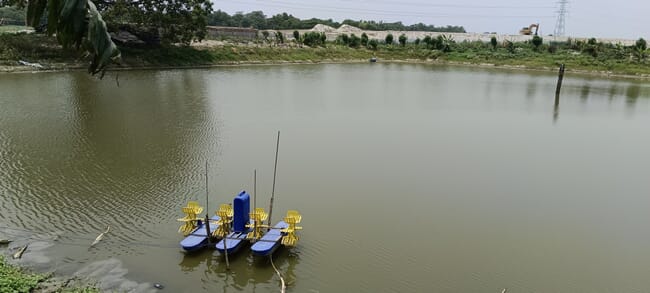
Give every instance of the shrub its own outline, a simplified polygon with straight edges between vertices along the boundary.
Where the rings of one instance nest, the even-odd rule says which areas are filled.
[[[317,32],[308,32],[303,35],[303,43],[308,46],[313,47],[322,45],[326,44],[323,41],[322,34]]]
[[[430,49],[434,48],[433,47],[433,38],[432,40],[431,36],[428,35],[424,37],[423,41],[427,46]]]
[[[641,38],[635,42],[635,47],[641,50],[645,51],[647,48],[647,41],[642,38]]]
[[[356,48],[358,48],[359,47],[361,43],[361,39],[354,34],[351,34],[349,41],[349,47]]]
[[[348,45],[349,43],[349,36],[346,34],[341,34],[337,36],[336,43],[343,45]]]
[[[532,43],[535,47],[535,50],[538,50],[539,46],[542,45],[543,41],[544,40],[540,37],[536,35],[532,37]]]
[[[276,31],[275,34],[276,42],[282,44],[284,43],[284,36],[282,32],[278,31]]]
[[[508,52],[512,54],[515,53],[515,47],[513,42],[506,40],[504,42],[504,46],[507,50]]]
[[[385,38],[385,40],[386,44],[391,45],[393,42],[393,36],[392,34],[388,34]]]
[[[362,32],[361,39],[361,45],[365,47],[368,46],[368,42],[369,40],[368,35],[364,32],[363,34]]]
[[[398,39],[400,44],[403,46],[405,46],[407,41],[407,36],[405,34],[401,34]]]
[[[369,48],[373,50],[377,50],[378,45],[378,41],[376,39],[372,39],[370,40],[369,40],[368,44]]]

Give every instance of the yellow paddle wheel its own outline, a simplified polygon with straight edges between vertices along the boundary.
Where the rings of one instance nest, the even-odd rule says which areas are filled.
[[[221,238],[225,238],[231,232],[231,228],[234,214],[232,205],[226,204],[221,204],[217,214],[220,218],[217,223],[219,227],[211,234],[215,237]]]
[[[264,233],[263,233],[262,229],[270,227],[268,225],[264,225],[263,222],[267,220],[268,215],[263,208],[256,208],[254,212],[250,213],[250,218],[254,223],[245,225],[248,228],[252,228],[252,231],[247,234],[247,240],[254,242],[258,240],[262,237]]]
[[[182,211],[186,216],[177,220],[181,222],[184,222],[184,224],[180,226],[178,232],[184,234],[182,235],[186,236],[193,232],[198,226],[198,221],[203,220],[197,216],[203,211],[203,207],[199,205],[197,201],[189,201],[186,207],[182,207]]]
[[[301,216],[298,211],[294,210],[289,210],[283,221],[288,224],[288,227],[281,230],[284,236],[282,237],[281,244],[290,247],[296,246],[299,238],[296,234],[296,230],[302,230],[302,227],[296,226],[301,220]]]

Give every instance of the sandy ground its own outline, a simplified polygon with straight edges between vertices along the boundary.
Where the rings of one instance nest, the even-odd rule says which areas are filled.
[[[445,33],[417,31],[365,31],[355,27],[344,25],[337,29],[323,25],[317,25],[313,28],[308,30],[298,30],[302,35],[306,32],[325,32],[328,41],[332,41],[336,39],[339,34],[354,34],[358,36],[365,32],[370,39],[384,40],[388,34],[392,34],[396,42],[399,35],[404,34],[407,36],[409,43],[418,38],[422,39],[426,36],[436,37],[439,35],[451,35],[456,42],[471,41],[476,41],[489,42],[493,36],[496,37],[498,42],[508,41],[515,42],[523,42],[532,39],[532,35],[509,35],[505,34],[477,33]],[[566,42],[568,39],[585,41],[589,38],[541,36],[546,44],[552,41]],[[636,40],[624,39],[611,39],[603,38],[597,40],[606,43],[621,44],[627,46],[633,45]],[[279,30],[285,35],[285,39],[293,40],[293,30]]]

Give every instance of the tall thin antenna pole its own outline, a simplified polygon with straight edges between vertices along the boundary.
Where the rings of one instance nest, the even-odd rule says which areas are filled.
[[[271,224],[272,211],[274,198],[274,193],[276,180],[277,166],[279,147],[280,135],[280,131],[278,131],[277,138],[276,149],[275,160],[274,171],[272,189],[272,194],[270,202],[269,214],[268,221],[267,225],[269,226],[268,230],[270,230]]]
[[[258,216],[256,210],[256,169],[254,169],[254,187],[253,196],[254,206],[253,213],[255,218],[254,219],[254,233],[253,231],[254,237],[253,242],[257,241],[256,240],[259,235],[257,235],[257,227],[258,221],[257,223]]]
[[[256,208],[256,169],[254,169],[254,190],[253,194],[254,200],[254,212]]]
[[[554,36],[564,36],[565,34],[565,17],[567,13],[567,8],[568,0],[558,0],[559,8],[557,12],[558,16],[554,32]]]
[[[212,242],[211,237],[210,225],[209,218],[209,204],[208,200],[209,196],[208,177],[208,160],[206,160],[205,165],[205,178],[206,198],[206,211],[205,220],[206,236],[209,246]]]
[[[209,207],[208,202],[209,195],[208,178],[208,160],[206,160],[205,165],[205,179],[206,197],[206,217],[208,214]]]

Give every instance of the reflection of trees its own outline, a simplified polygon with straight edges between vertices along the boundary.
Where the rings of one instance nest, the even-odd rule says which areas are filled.
[[[626,90],[625,94],[626,98],[626,103],[631,106],[635,105],[640,95],[641,90],[640,85],[636,84],[631,84]]]
[[[580,94],[580,98],[583,102],[587,100],[589,96],[591,86],[589,84],[585,84],[581,87]]]
[[[619,88],[616,84],[612,84],[612,85],[609,89],[609,96],[608,96],[610,101],[612,101],[613,100],[615,95],[619,92]]]
[[[537,82],[537,76],[532,76],[528,81],[526,85],[526,97],[529,99],[533,99],[538,89]]]

